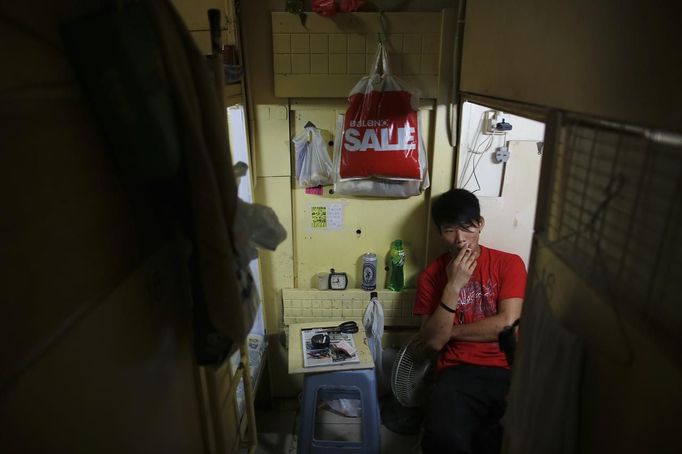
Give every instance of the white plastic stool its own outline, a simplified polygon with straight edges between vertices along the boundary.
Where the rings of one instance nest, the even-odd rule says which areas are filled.
[[[308,374],[304,377],[301,419],[297,447],[298,454],[312,454],[316,453],[335,454],[349,454],[353,453],[376,454],[380,453],[380,415],[377,395],[375,373],[373,369],[364,369],[321,373],[315,374]],[[360,399],[362,424],[360,441],[349,441],[319,440],[314,438],[316,415],[318,404],[318,396],[321,392],[327,395],[337,394],[341,397],[353,396]]]

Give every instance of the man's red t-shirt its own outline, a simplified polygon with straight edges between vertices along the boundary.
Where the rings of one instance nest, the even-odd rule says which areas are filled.
[[[527,274],[522,259],[517,255],[480,246],[482,254],[478,257],[476,267],[469,282],[460,292],[453,324],[467,324],[497,314],[499,301],[510,298],[523,298],[524,294]],[[498,342],[470,342],[450,340],[440,353],[437,363],[438,372],[448,367],[464,364],[509,368],[504,353],[500,350]],[[419,276],[413,314],[419,316],[432,314],[439,305],[444,288],[448,281],[446,268],[452,257],[449,252],[440,256],[425,269]]]

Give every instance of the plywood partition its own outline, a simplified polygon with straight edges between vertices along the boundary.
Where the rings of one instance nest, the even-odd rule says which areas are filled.
[[[272,13],[273,69],[274,73],[275,95],[279,97],[346,97],[359,78],[368,72],[373,62],[381,28],[380,13],[357,13],[336,15],[333,19],[308,13],[305,28],[297,15],[286,13]],[[384,13],[384,21],[392,71],[419,90],[422,97],[437,98],[442,15],[439,11],[423,13]]]
[[[538,1],[532,0],[511,1],[467,1],[460,89],[465,92],[540,106],[547,106],[613,120],[682,132],[682,92],[679,88],[682,73],[678,40],[679,20],[679,4],[668,0],[662,2],[567,0]]]
[[[197,395],[196,368],[192,350],[191,314],[188,282],[177,252],[170,244],[157,251],[47,349],[0,397],[0,437],[3,453],[75,452],[86,453],[192,453],[209,452],[209,441],[202,436],[204,422],[200,416],[202,402]]]

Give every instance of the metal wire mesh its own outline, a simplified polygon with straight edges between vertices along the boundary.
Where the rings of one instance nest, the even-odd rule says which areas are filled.
[[[560,144],[554,166],[547,229],[547,244],[573,268],[592,287],[606,294],[612,302],[630,310],[642,325],[666,342],[682,340],[682,302],[677,284],[682,283],[682,248],[680,244],[680,226],[682,167],[682,150],[679,146],[663,144],[647,139],[641,130],[622,126],[597,124],[570,118],[562,126]]]
[[[417,337],[413,337],[409,342],[402,347],[394,362],[391,378],[391,387],[394,395],[401,405],[407,407],[415,407],[423,404],[427,395],[427,388],[424,382],[424,378],[432,366],[433,362],[431,357],[425,353],[427,350],[420,342]]]

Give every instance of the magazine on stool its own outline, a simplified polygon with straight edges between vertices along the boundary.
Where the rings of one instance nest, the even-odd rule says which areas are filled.
[[[339,332],[334,326],[329,328],[320,328],[302,329],[301,334],[303,350],[303,357],[304,367],[308,367],[338,365],[360,362],[352,333]],[[317,337],[315,343],[312,338],[318,335],[324,335],[328,336],[327,338]],[[319,340],[324,340],[321,344]]]

